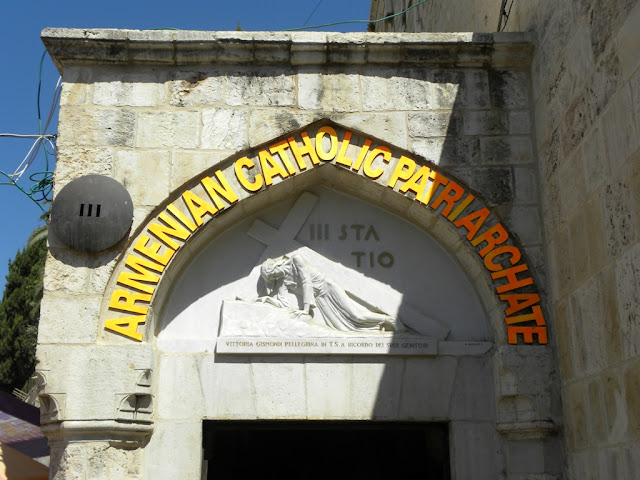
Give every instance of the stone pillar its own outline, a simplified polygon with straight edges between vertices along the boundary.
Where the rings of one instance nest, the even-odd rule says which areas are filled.
[[[154,405],[153,384],[153,349],[147,344],[133,346],[79,345],[40,345],[38,351],[38,394],[41,406],[41,424],[43,433],[47,436],[51,450],[51,479],[66,479],[91,480],[121,478],[132,479],[143,478],[142,461],[143,447],[147,444],[154,429],[153,409]]]

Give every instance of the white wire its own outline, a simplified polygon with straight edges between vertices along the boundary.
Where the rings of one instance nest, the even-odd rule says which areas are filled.
[[[35,138],[35,140],[31,147],[22,161],[15,170],[13,174],[9,175],[14,182],[17,182],[28,169],[36,158],[43,140],[46,140],[51,146],[55,155],[56,148],[51,139],[57,137],[53,134],[28,135],[8,134],[0,134],[0,136],[4,136],[24,138]],[[52,99],[52,103],[48,117],[42,132],[46,132],[53,117],[53,115],[61,94],[61,88],[60,88],[62,77],[59,77],[54,90],[54,94]]]
[[[54,138],[57,136],[54,134],[50,134],[42,135],[34,134],[30,135],[26,134],[18,134],[4,133],[0,133],[0,137],[6,137],[27,138],[34,138],[43,139]]]

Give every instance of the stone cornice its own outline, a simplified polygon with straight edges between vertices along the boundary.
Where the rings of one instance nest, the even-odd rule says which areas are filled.
[[[197,66],[204,65],[286,65],[345,66],[370,65],[438,67],[487,67],[499,69],[524,69],[529,68],[533,47],[529,33],[343,33],[307,32],[221,32],[160,30],[76,29],[48,28],[41,33],[42,40],[61,74],[66,66],[75,65]]]

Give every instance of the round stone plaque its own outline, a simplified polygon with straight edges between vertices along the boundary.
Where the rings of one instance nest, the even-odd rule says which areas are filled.
[[[131,198],[125,187],[114,179],[100,175],[87,175],[74,180],[65,186],[56,197],[52,205],[50,227],[56,236],[66,245],[75,250],[90,252],[97,252],[110,248],[121,240],[130,229],[133,218],[133,206]]]

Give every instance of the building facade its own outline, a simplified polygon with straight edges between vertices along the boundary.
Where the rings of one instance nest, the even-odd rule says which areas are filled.
[[[640,86],[640,59],[637,54],[640,43],[640,8],[636,1],[515,2],[510,2],[508,19],[502,18],[504,31],[529,31],[535,46],[531,69],[531,91],[535,125],[535,145],[540,182],[550,295],[549,299],[557,335],[569,478],[633,478],[640,467],[639,421],[640,329],[637,316],[640,309],[640,187],[639,178]],[[492,31],[500,22],[500,2],[476,1],[451,3],[433,0],[376,27],[376,31],[414,32],[435,31]],[[406,1],[372,1],[372,18],[407,8]]]
[[[531,34],[364,34],[138,31],[46,29],[41,37],[63,77],[52,228],[39,335],[38,368],[43,429],[51,445],[51,478],[209,478],[275,472],[306,475],[429,476],[433,478],[561,478],[565,434],[556,346],[567,321],[557,321],[555,264],[546,258],[553,249],[543,225],[552,204],[541,191],[532,66],[535,42]]]

